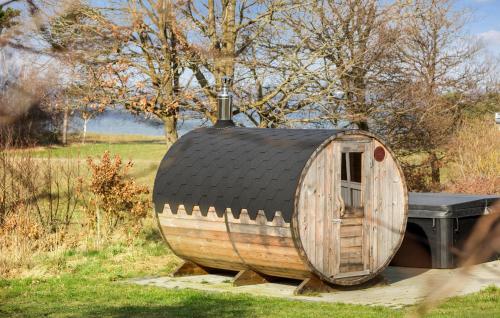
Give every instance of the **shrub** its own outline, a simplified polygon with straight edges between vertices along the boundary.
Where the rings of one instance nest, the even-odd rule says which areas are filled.
[[[109,152],[105,152],[100,161],[96,162],[92,158],[88,158],[87,162],[91,172],[91,177],[89,185],[89,190],[92,194],[92,198],[87,207],[87,213],[89,217],[89,225],[96,230],[98,241],[99,243],[102,238],[110,235],[121,225],[131,229],[136,233],[140,230],[142,220],[146,217],[150,207],[150,203],[146,196],[149,192],[145,186],[139,185],[129,176],[129,171],[132,167],[133,163],[129,161],[124,165],[121,159],[118,155],[112,159]]]
[[[500,131],[489,117],[486,119],[478,119],[472,120],[464,124],[448,145],[447,150],[447,155],[450,161],[450,167],[449,177],[450,181],[446,186],[446,191],[485,194],[496,194],[500,193]]]
[[[429,162],[427,158],[422,159],[418,162],[413,162],[407,158],[400,158],[402,167],[407,185],[409,191],[426,192],[431,192],[440,191],[440,186],[432,181],[432,173]]]

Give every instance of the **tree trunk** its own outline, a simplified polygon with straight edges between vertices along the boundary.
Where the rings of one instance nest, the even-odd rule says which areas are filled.
[[[440,185],[440,161],[437,155],[433,152],[434,153],[430,153],[430,160],[431,174],[431,178],[433,190],[435,190],[439,189]]]
[[[224,24],[223,24],[222,47],[222,55],[223,71],[225,76],[233,77],[234,73],[234,64],[236,37],[235,17],[236,9],[236,0],[228,0],[225,8],[225,12],[223,14],[223,18]]]
[[[87,130],[87,125],[89,120],[88,118],[84,118],[83,131],[82,144],[85,144],[86,140]]]
[[[68,124],[69,118],[69,107],[66,107],[64,110],[63,118],[62,135],[62,144],[65,145],[67,144],[67,138],[68,128],[69,122]]]
[[[165,133],[167,149],[168,149],[176,142],[178,138],[177,127],[177,119],[175,115],[171,115],[173,116],[167,116],[162,118],[164,125],[164,133]]]

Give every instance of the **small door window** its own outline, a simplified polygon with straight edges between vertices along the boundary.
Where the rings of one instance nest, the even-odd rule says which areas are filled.
[[[362,198],[362,189],[361,185],[362,179],[362,152],[342,152],[341,157],[341,194],[345,207],[344,217],[354,216],[363,216],[364,212]]]

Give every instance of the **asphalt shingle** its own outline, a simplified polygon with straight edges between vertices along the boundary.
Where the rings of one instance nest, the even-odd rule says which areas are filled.
[[[326,139],[337,134],[340,130],[273,129],[235,128],[202,128],[189,132],[178,140],[170,149],[161,162],[154,185],[153,198],[156,211],[161,213],[165,204],[169,203],[176,213],[178,205],[183,204],[188,214],[192,213],[193,206],[198,205],[205,216],[210,206],[215,207],[217,215],[221,217],[227,207],[231,208],[234,217],[238,218],[242,208],[248,209],[251,218],[255,218],[258,210],[264,210],[267,220],[273,220],[276,211],[281,211],[286,222],[290,222],[293,211],[294,197],[301,172],[311,155]]]

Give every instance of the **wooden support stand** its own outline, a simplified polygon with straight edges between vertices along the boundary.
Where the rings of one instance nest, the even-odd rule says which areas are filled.
[[[191,262],[186,261],[182,264],[173,272],[172,276],[175,277],[189,276],[200,275],[204,275],[208,274],[207,270]]]
[[[233,286],[241,286],[259,284],[267,283],[268,281],[265,276],[251,270],[242,270],[236,275],[233,282]]]
[[[294,290],[294,295],[301,295],[313,293],[320,293],[331,292],[335,290],[335,289],[328,285],[324,282],[315,276],[310,277],[302,281],[300,285]]]

